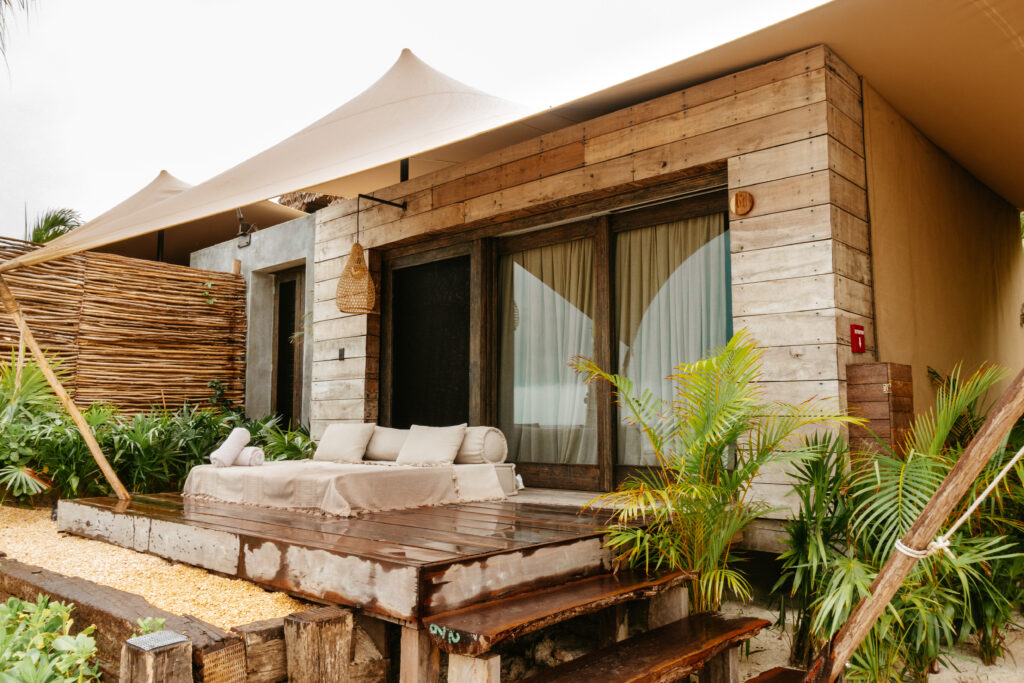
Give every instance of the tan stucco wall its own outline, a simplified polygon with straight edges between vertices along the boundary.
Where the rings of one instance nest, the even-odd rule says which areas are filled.
[[[916,410],[924,409],[935,400],[927,376],[929,366],[946,373],[960,360],[971,370],[984,360],[999,363],[1015,374],[1024,366],[1024,328],[1020,327],[1024,296],[1024,261],[1017,210],[962,168],[905,119],[865,82],[863,88],[864,122],[873,267],[877,343],[879,360],[913,365]]]

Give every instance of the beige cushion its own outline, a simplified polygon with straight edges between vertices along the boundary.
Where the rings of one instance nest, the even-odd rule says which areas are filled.
[[[367,460],[382,461],[395,461],[409,433],[409,430],[397,429],[375,426],[370,440],[367,446],[365,456]]]
[[[345,462],[353,463],[362,461],[369,442],[373,434],[375,425],[371,423],[336,423],[328,426],[319,442],[313,458],[318,461]]]
[[[400,451],[396,462],[400,464],[438,464],[453,463],[464,438],[467,425],[463,424],[447,427],[432,427],[413,425]]]
[[[495,464],[504,462],[507,456],[507,443],[502,431],[494,427],[484,426],[473,426],[466,429],[465,435],[455,460],[455,464],[476,464],[491,463]]]

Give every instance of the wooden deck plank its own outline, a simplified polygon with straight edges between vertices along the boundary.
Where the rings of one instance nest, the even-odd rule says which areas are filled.
[[[564,538],[565,534],[554,529],[532,528],[519,525],[514,522],[502,520],[490,521],[457,516],[436,515],[433,510],[425,509],[415,517],[402,514],[374,513],[373,521],[411,528],[424,528],[452,532],[458,532],[469,536],[532,543],[540,543]],[[507,547],[519,547],[511,544]]]
[[[452,509],[472,511],[491,512],[497,516],[516,519],[531,520],[540,519],[558,522],[564,525],[574,526],[595,531],[599,531],[607,525],[607,521],[602,518],[589,518],[585,515],[567,514],[563,512],[512,506],[504,508],[494,508],[476,507],[477,504],[461,504],[450,506]]]
[[[604,574],[576,581],[553,588],[537,590],[431,616],[422,619],[437,647],[451,654],[475,656],[489,651],[498,644],[581,615],[588,614],[631,600],[647,598],[696,578],[696,572],[676,572],[657,577],[648,577],[638,573],[625,572],[618,575]]]
[[[368,524],[384,524],[428,530],[450,531],[453,535],[449,538],[428,535],[429,538],[467,544],[481,544],[501,548],[525,547],[533,544],[574,537],[579,534],[579,526],[552,522],[545,520],[530,520],[523,524],[494,515],[492,511],[464,512],[452,510],[445,506],[365,513],[353,518],[321,517],[316,515],[195,499],[184,500],[179,495],[161,493],[159,497],[150,496],[138,497],[137,501],[180,507],[185,506],[207,509],[232,518],[254,516],[266,520],[271,517],[282,524],[327,531],[331,522],[340,522],[346,526],[340,533],[376,538],[359,532],[376,529]],[[439,522],[440,519],[457,520],[449,523]],[[496,526],[504,527],[500,533],[494,530]],[[246,510],[254,510],[252,516]],[[482,538],[492,539],[485,543]]]
[[[152,509],[141,510],[139,505],[134,503],[122,509],[117,507],[114,499],[96,499],[81,499],[73,502],[106,511],[138,517],[166,521],[208,529],[270,540],[282,543],[306,546],[344,555],[350,555],[383,561],[419,566],[434,562],[449,561],[460,558],[460,554],[410,546],[404,546],[368,540],[360,537],[325,534],[273,524],[264,524],[241,518],[224,518],[224,522],[185,517],[183,513],[152,506]]]
[[[634,683],[676,680],[699,670],[716,655],[749,639],[771,623],[763,619],[747,618],[726,618],[716,613],[701,613],[623,641],[615,645],[589,654],[528,679],[530,683],[549,683],[553,681],[589,681],[593,683],[624,681]]]
[[[541,519],[503,515],[491,510],[467,510],[445,506],[444,508],[431,508],[431,514],[456,520],[466,519],[485,524],[509,524],[518,529],[525,529],[550,532],[556,535],[555,538],[570,538],[578,536],[581,532],[581,527],[575,523],[564,523],[545,519]],[[586,533],[585,527],[582,531]]]
[[[278,524],[295,529],[303,529],[344,537],[353,537],[389,542],[404,546],[428,548],[463,555],[474,555],[495,550],[526,546],[526,542],[503,541],[465,534],[447,534],[435,532],[420,527],[414,535],[396,525],[379,522],[372,518],[326,518],[304,513],[299,513],[241,506],[256,510],[264,522]],[[225,509],[232,504],[209,501],[188,501],[182,513],[188,518],[194,515],[215,516],[232,520],[240,518],[232,509]]]

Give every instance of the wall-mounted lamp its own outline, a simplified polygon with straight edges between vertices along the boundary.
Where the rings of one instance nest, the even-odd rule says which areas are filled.
[[[238,208],[236,213],[238,222],[238,232],[237,234],[238,240],[237,247],[242,248],[249,246],[251,242],[251,235],[255,230],[255,226],[246,222],[243,216],[242,209]]]

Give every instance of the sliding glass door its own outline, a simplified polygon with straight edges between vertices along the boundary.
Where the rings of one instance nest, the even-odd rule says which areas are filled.
[[[594,348],[594,251],[592,239],[580,239],[502,254],[498,263],[499,354],[499,425],[509,440],[510,458],[533,479],[553,483],[575,469],[575,476],[588,483],[596,475],[597,457],[596,419],[593,401],[589,400],[589,389],[568,363],[577,356],[591,356]],[[572,466],[560,474],[553,466]]]

